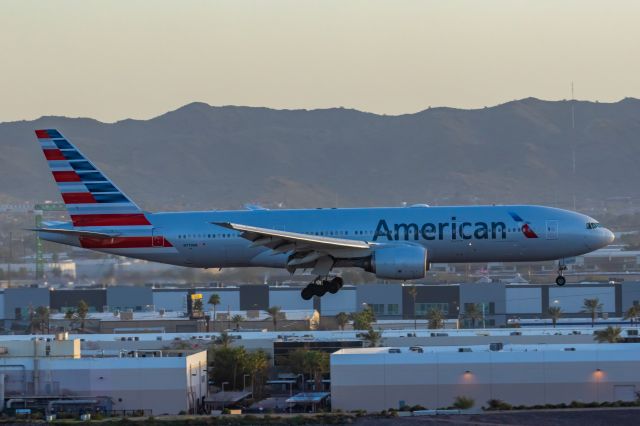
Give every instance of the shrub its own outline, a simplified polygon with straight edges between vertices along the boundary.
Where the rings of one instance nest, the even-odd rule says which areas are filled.
[[[425,410],[427,409],[423,406],[419,404],[412,406],[410,410],[411,412],[416,411]]]
[[[496,410],[511,410],[513,407],[509,404],[499,399],[491,399],[487,401],[488,406],[487,410],[491,411]]]
[[[457,396],[453,404],[453,407],[459,409],[463,410],[472,408],[475,404],[475,400],[469,397],[461,396]]]

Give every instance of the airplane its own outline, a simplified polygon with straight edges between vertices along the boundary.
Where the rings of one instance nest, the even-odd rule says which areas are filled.
[[[146,212],[139,207],[55,128],[35,131],[71,219],[71,222],[45,222],[42,227],[34,229],[43,240],[139,259],[195,268],[262,267],[283,268],[290,272],[310,270],[317,277],[300,292],[304,300],[338,292],[343,284],[342,278],[332,273],[334,268],[359,268],[373,273],[379,278],[405,281],[424,278],[432,263],[558,261],[557,286],[566,284],[564,259],[587,253],[611,244],[614,239],[613,233],[588,216],[576,212],[550,207],[530,205],[444,206],[415,205],[406,207],[376,208],[336,208],[276,210],[257,208],[236,211]]]

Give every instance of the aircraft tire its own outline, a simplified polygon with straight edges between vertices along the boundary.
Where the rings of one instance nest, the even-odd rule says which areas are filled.
[[[566,282],[566,278],[564,276],[560,275],[556,278],[556,280],[555,281],[558,286],[564,286]]]
[[[332,294],[335,294],[340,290],[341,286],[340,279],[337,277],[329,281],[328,280],[327,286],[328,292]]]
[[[335,277],[334,280],[337,284],[339,289],[341,289],[343,286],[344,282],[342,278],[340,277]]]
[[[324,296],[327,292],[328,288],[327,288],[326,281],[320,286],[315,286],[314,292],[316,296],[320,297]]]
[[[310,300],[314,295],[314,289],[310,286],[312,285],[307,285],[301,292],[301,296],[303,300]]]

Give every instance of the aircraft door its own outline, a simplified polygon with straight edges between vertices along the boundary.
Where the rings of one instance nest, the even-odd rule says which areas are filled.
[[[558,221],[556,220],[550,220],[546,221],[546,239],[551,240],[559,239],[558,238]]]

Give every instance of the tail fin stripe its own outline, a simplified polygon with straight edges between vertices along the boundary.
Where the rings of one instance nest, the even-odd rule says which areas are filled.
[[[66,205],[67,204],[82,204],[95,203],[97,202],[91,193],[85,193],[79,192],[81,193],[62,193],[62,197]]]
[[[57,140],[53,140],[54,144],[60,149],[74,149],[73,147],[67,140],[63,139],[55,139]]]
[[[79,175],[74,171],[52,171],[52,173],[56,182],[80,182],[81,180]]]
[[[95,167],[89,162],[85,160],[81,160],[83,161],[70,161],[68,162],[74,170],[79,171],[96,171]]]
[[[57,160],[67,160],[63,154],[59,149],[43,149],[43,150],[45,157],[48,161]]]
[[[97,172],[86,172],[84,173],[78,173],[79,178],[84,182],[108,182],[108,178],[107,180],[101,173]]]

